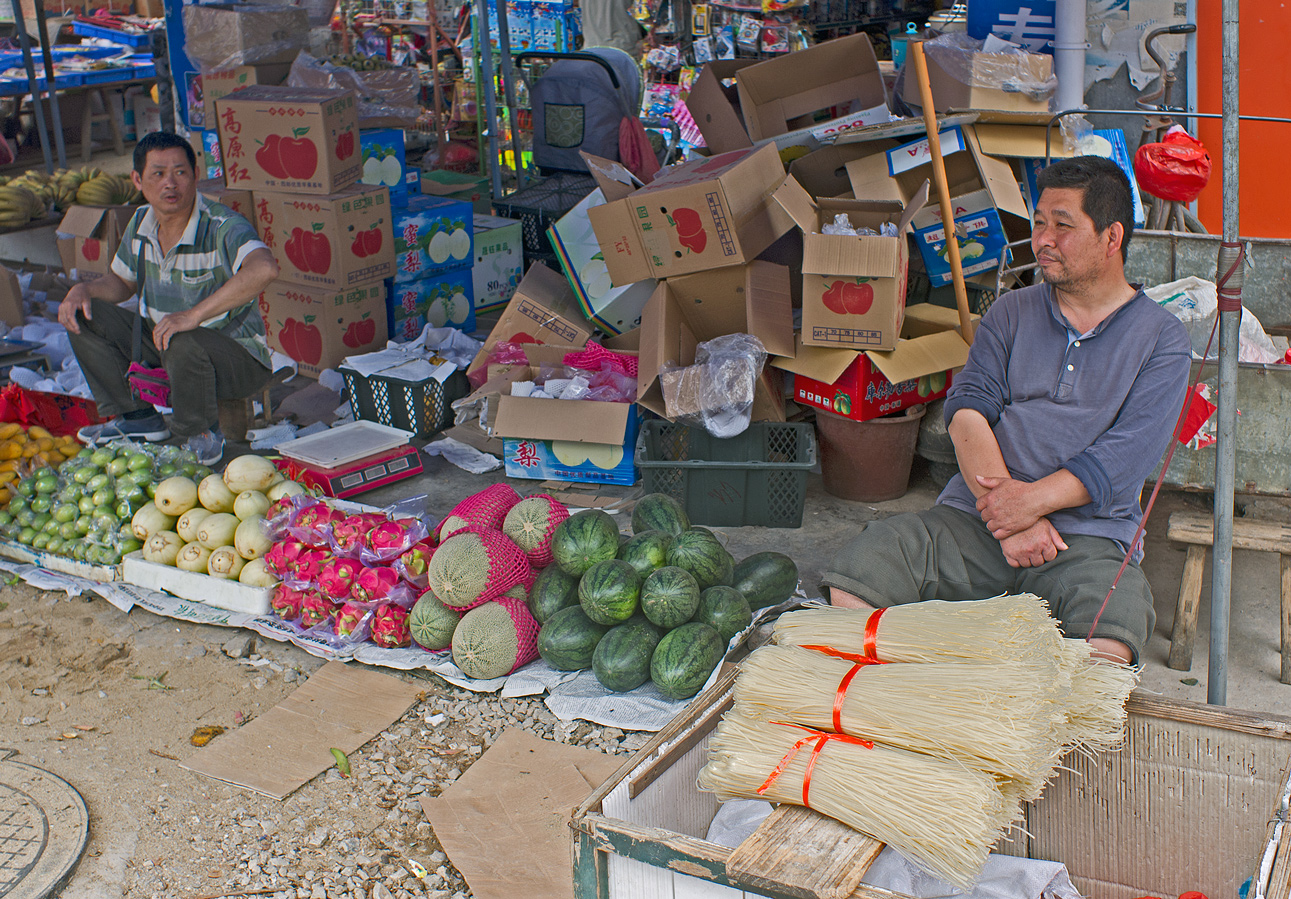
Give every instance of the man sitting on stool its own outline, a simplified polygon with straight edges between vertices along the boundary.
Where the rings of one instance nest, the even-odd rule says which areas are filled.
[[[78,436],[90,446],[118,439],[165,441],[173,430],[204,464],[215,465],[223,455],[224,441],[218,423],[218,399],[248,397],[264,386],[272,374],[256,299],[278,274],[278,263],[247,220],[223,205],[209,202],[197,193],[195,153],[186,140],[171,132],[154,132],[139,141],[134,151],[131,178],[146,200],[127,225],[108,274],[72,286],[58,312],[100,412],[114,417],[106,423],[82,429]],[[136,314],[119,306],[139,292],[142,321],[141,363],[147,367],[164,367],[169,378],[173,413],[170,430],[161,414],[133,395],[127,382]]]

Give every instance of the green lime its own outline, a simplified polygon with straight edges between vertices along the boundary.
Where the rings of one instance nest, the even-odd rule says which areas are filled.
[[[9,512],[16,513],[27,507],[28,503],[27,498],[21,495],[18,495],[11,498],[8,508]]]
[[[91,447],[85,447],[77,454],[76,458],[89,460],[88,459],[93,455],[94,451]]]
[[[25,545],[31,545],[38,532],[31,527],[24,527],[20,532],[18,536],[18,541]]]
[[[34,512],[41,513],[47,513],[51,511],[53,504],[51,497],[44,494],[39,494],[31,500],[31,508]]]
[[[55,519],[61,523],[73,522],[79,516],[79,510],[76,505],[69,503],[64,503],[55,508],[53,514]]]
[[[99,473],[88,480],[85,484],[86,489],[91,492],[101,489],[105,486],[109,485],[110,479],[106,473]]]
[[[78,561],[84,561],[85,559],[87,547],[86,543],[82,541],[79,541],[73,544],[72,557]]]
[[[115,451],[107,447],[103,447],[93,451],[90,456],[92,463],[101,468],[112,462],[116,455]]]
[[[127,520],[131,518],[136,510],[133,508],[128,500],[121,499],[116,504],[115,513],[118,519]]]
[[[30,526],[34,520],[36,514],[29,508],[21,508],[15,512],[15,517],[19,524],[26,526]]]
[[[32,539],[31,544],[34,549],[41,550],[45,549],[49,540],[49,534],[42,532],[36,534]]]
[[[84,536],[89,533],[92,521],[88,514],[84,514],[75,522],[76,532],[78,536]]]
[[[90,515],[95,509],[95,505],[92,496],[82,496],[78,502],[79,511],[84,515]]]
[[[84,485],[93,478],[101,474],[101,470],[96,466],[90,464],[78,469],[73,473],[72,478],[76,483]]]
[[[119,545],[120,551],[124,554],[138,551],[142,548],[142,544],[136,538],[130,537],[121,539]]]
[[[36,493],[35,484],[35,480],[31,478],[25,478],[19,482],[16,489],[19,495],[27,497],[31,497]]]
[[[78,535],[76,525],[74,521],[70,521],[59,525],[59,536],[63,539],[69,541],[75,539]]]
[[[151,469],[153,461],[151,457],[145,453],[135,451],[126,457],[129,470],[135,471]]]
[[[129,469],[128,464],[129,460],[127,457],[118,457],[109,462],[105,469],[108,474],[114,477],[119,477],[125,474]]]
[[[128,481],[117,485],[117,497],[137,504],[136,509],[146,503],[147,499],[143,487],[138,484]]]
[[[0,511],[0,528],[11,523],[13,519],[12,515],[6,511]]]
[[[155,498],[156,488],[156,483],[151,481],[144,486],[145,494],[150,500]]]
[[[53,518],[47,513],[37,513],[33,519],[31,525],[35,530],[42,530],[45,526]]]
[[[61,554],[65,541],[60,536],[52,535],[47,540],[45,547],[48,552],[57,554]]]
[[[95,506],[103,508],[112,506],[116,501],[117,497],[111,487],[105,486],[95,491],[91,498]]]
[[[169,477],[175,476],[178,472],[178,468],[174,463],[167,462],[158,466],[156,470],[157,480],[163,480]]]

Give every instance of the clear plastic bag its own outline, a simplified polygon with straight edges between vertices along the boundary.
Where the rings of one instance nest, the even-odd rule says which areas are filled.
[[[766,350],[757,338],[748,334],[736,333],[698,344],[695,364],[684,367],[665,367],[661,369],[661,381],[668,418],[680,423],[703,428],[715,437],[724,438],[736,436],[746,430],[750,424],[755,390],[766,360]]]
[[[948,32],[923,43],[924,52],[940,68],[957,81],[975,88],[1002,90],[1011,93],[1022,93],[1036,100],[1051,98],[1056,90],[1057,78],[1051,74],[1043,81],[1027,63],[1032,54],[1020,47],[999,52],[983,52],[983,41],[975,39],[962,32]]]
[[[307,50],[309,43],[309,21],[307,12],[293,5],[219,4],[186,5],[183,10],[186,55],[201,69],[226,69],[246,65],[258,65],[289,62],[298,51]]]
[[[302,52],[295,59],[287,79],[287,85],[301,88],[351,90],[359,95],[358,116],[360,128],[394,127],[405,128],[414,126],[420,113],[420,80],[416,70],[408,68],[395,68],[359,72],[349,68],[337,66]]]

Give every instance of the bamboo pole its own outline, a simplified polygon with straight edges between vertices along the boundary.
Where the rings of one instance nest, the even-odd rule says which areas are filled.
[[[911,41],[907,49],[914,63],[914,70],[918,83],[930,150],[935,184],[937,190],[946,240],[947,257],[951,270],[962,335],[966,343],[972,344],[974,337],[963,272],[960,250],[956,237],[953,211],[939,136],[929,77],[921,41]]]

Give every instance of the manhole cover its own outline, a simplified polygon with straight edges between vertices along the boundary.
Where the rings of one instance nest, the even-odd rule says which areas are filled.
[[[0,898],[5,899],[42,899],[53,894],[64,885],[82,854],[88,838],[88,812],[83,798],[69,783],[47,771],[15,761],[0,761]]]

